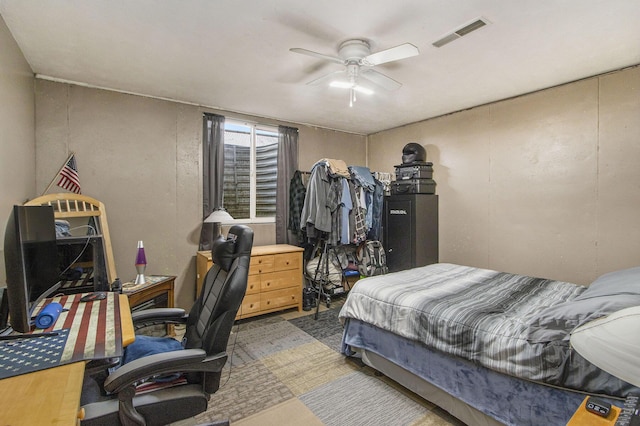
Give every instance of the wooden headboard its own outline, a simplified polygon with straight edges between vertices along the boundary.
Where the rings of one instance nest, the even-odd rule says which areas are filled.
[[[107,278],[109,283],[113,282],[117,276],[115,266],[110,238],[105,206],[102,202],[90,197],[73,193],[55,193],[41,196],[28,201],[24,205],[52,205],[55,219],[88,218],[93,217],[97,233],[102,235],[102,239],[104,243],[105,263],[107,271]]]

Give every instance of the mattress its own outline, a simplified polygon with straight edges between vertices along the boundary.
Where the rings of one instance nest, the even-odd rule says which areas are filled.
[[[341,321],[357,320],[442,353],[460,358],[498,373],[534,382],[591,393],[622,397],[638,389],[595,367],[570,348],[569,339],[571,329],[540,330],[539,314],[546,308],[567,303],[581,295],[587,288],[575,284],[458,265],[442,263],[360,280],[351,291],[340,312]]]

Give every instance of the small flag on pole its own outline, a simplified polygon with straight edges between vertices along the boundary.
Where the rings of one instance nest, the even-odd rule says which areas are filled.
[[[77,194],[81,194],[81,189],[80,185],[78,172],[74,154],[71,154],[65,165],[62,167],[58,174],[60,177],[60,179],[56,185]]]

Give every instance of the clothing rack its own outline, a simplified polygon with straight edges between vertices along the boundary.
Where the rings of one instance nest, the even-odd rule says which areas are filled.
[[[336,286],[331,282],[330,277],[333,273],[329,271],[330,253],[330,245],[325,238],[319,238],[314,247],[311,254],[312,260],[315,255],[319,253],[319,257],[318,262],[312,275],[309,274],[305,265],[305,270],[304,274],[309,282],[310,286],[316,293],[316,311],[313,318],[317,320],[320,305],[324,299],[328,309],[331,303],[331,295],[343,294],[345,291],[343,286]],[[341,269],[339,272],[341,285],[343,283],[344,277]]]
[[[365,166],[348,166],[343,160],[323,159],[315,164],[310,171],[296,170],[290,184],[290,217],[288,229],[298,235],[299,244],[313,245],[311,255],[305,256],[304,275],[310,290],[309,295],[313,294],[317,303],[315,317],[317,319],[320,303],[324,302],[330,308],[331,296],[346,293],[348,289],[347,270],[341,262],[341,253],[336,252],[341,245],[359,245],[368,239],[379,240],[381,231],[383,197],[386,185],[376,177],[390,181],[391,174],[374,174]],[[333,255],[337,261],[336,269],[333,265]],[[348,271],[357,275],[358,271]],[[328,175],[326,179],[320,173]]]

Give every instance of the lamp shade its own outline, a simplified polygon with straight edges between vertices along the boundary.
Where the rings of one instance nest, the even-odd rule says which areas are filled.
[[[629,308],[623,309],[603,318],[589,322],[577,328],[571,333],[570,344],[580,355],[593,364],[616,377],[633,385],[640,387],[640,305]]]
[[[228,212],[222,208],[220,208],[213,211],[204,221],[206,223],[231,223],[234,219]]]

